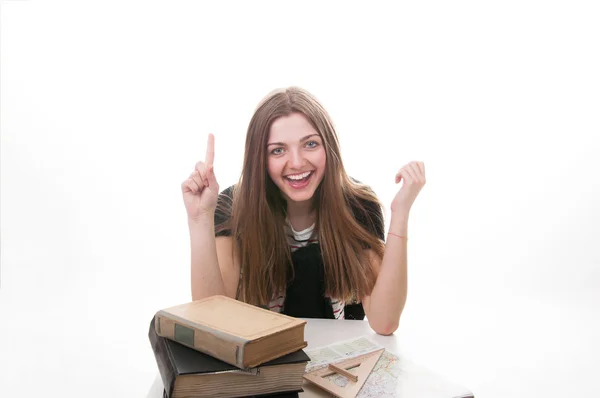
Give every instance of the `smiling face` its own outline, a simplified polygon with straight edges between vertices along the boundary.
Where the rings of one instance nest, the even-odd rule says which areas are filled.
[[[267,146],[267,157],[268,173],[271,179],[280,190],[286,200],[300,203],[311,200],[325,173],[326,155],[321,136],[313,127],[305,116],[300,113],[293,113],[288,116],[282,116],[273,122],[270,129]]]

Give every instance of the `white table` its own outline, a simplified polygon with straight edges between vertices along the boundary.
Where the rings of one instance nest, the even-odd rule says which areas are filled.
[[[400,357],[402,366],[401,376],[395,396],[408,398],[415,397],[441,398],[472,397],[471,391],[461,386],[455,384],[402,356],[399,342],[396,336],[382,336],[375,333],[366,321],[346,321],[319,319],[308,319],[305,331],[305,336],[309,349],[334,343],[342,340],[346,340],[362,336],[367,336],[383,346],[388,351]],[[313,385],[309,382],[305,381],[303,386],[304,392],[300,394],[302,398],[319,397],[326,397],[330,395],[318,387]],[[146,398],[163,398],[163,383],[158,373]]]

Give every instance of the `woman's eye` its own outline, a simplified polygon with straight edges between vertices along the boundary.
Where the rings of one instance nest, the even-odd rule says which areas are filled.
[[[283,149],[281,148],[277,148],[273,150],[272,149],[271,154],[275,155],[279,155],[279,154],[283,153]]]
[[[306,144],[309,148],[313,148],[317,146],[318,146],[318,142],[317,142],[313,140],[314,141],[310,141]]]

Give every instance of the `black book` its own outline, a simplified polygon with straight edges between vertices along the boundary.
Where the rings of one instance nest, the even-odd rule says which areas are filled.
[[[299,392],[303,391],[302,387],[303,377],[306,365],[310,359],[304,351],[300,350],[270,361],[248,370],[244,370],[171,340],[156,334],[153,317],[149,329],[149,338],[164,386],[164,398],[192,397],[257,397],[261,396],[280,397],[297,397]]]

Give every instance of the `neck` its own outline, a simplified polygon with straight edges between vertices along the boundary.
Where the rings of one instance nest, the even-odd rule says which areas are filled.
[[[299,231],[303,230],[311,226],[315,221],[315,211],[311,200],[302,202],[295,202],[288,200],[287,203],[287,216],[295,231]]]

